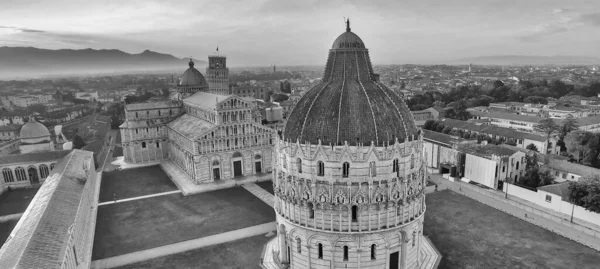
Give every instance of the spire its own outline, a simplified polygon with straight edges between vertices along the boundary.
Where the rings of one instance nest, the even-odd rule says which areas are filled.
[[[194,63],[191,57],[190,58],[189,64],[188,64],[190,68],[194,67]]]
[[[346,21],[346,31],[349,32],[351,31],[349,17]]]

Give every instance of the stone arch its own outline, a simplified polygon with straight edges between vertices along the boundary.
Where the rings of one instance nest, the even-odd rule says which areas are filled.
[[[243,157],[242,153],[241,153],[237,151],[232,154],[232,158],[241,158]]]

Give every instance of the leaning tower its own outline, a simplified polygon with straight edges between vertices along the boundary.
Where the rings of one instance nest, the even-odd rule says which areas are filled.
[[[225,95],[229,95],[229,71],[226,65],[226,56],[212,55],[208,57],[209,61],[208,66],[206,70],[207,81],[209,86],[209,92],[216,94]]]
[[[277,237],[267,244],[263,262],[289,268],[432,268],[438,257],[432,246],[423,236],[423,222],[425,210],[425,170],[422,132],[416,125],[411,113],[400,97],[381,83],[373,70],[368,52],[362,40],[351,31],[348,20],[346,31],[335,40],[329,53],[322,82],[314,87],[301,98],[289,117],[281,137],[277,140],[274,151],[274,183]]]

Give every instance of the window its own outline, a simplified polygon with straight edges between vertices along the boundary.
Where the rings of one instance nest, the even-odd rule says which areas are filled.
[[[301,253],[301,240],[300,238],[296,238],[297,248],[297,252],[300,253]]]
[[[357,217],[358,213],[357,215],[358,208],[355,204],[353,207],[352,205],[352,221],[355,222],[357,221]]]
[[[4,168],[2,172],[3,174],[4,181],[7,183],[12,182],[14,182],[14,179],[12,170],[8,168]]]
[[[377,245],[373,244],[371,246],[371,259],[374,260],[376,259],[376,246]]]
[[[566,179],[566,175],[567,175],[564,171],[562,174],[562,178],[565,179]]]
[[[142,144],[142,148],[146,148],[146,142],[142,142],[141,146]]]
[[[309,218],[312,219],[314,218],[314,211],[313,204],[309,202],[307,205],[309,212]]]
[[[41,178],[46,178],[48,176],[49,172],[48,168],[45,164],[41,164],[43,165],[40,165],[39,170],[40,168],[40,174]]]
[[[546,195],[545,197],[545,201],[547,202],[551,202],[552,198],[550,195]]]
[[[505,172],[505,168],[507,167],[503,166],[502,167],[502,172],[504,173]]]
[[[156,144],[156,148],[160,148],[160,144],[157,140]]]
[[[348,261],[348,246],[344,246],[343,249],[343,259],[344,261]]]
[[[375,177],[376,175],[376,165],[374,161],[372,161],[371,163],[370,161],[369,167],[370,173],[370,177]]]
[[[158,110],[158,116],[161,116],[161,112],[162,111]]]
[[[320,242],[318,245],[318,259],[323,259],[323,246]]]
[[[318,167],[318,176],[324,176],[324,163],[322,161],[318,161],[317,165]]]
[[[561,176],[559,175],[561,174],[557,171],[555,171],[555,177]]]
[[[395,172],[397,177],[399,177],[399,161],[398,159],[394,159],[393,164],[393,172]]]
[[[169,110],[169,115],[172,115],[172,110]]]
[[[24,168],[20,167],[17,167],[15,170],[16,177],[17,181],[23,181],[27,180],[27,177]]]
[[[344,162],[343,165],[343,169],[342,173],[343,172],[342,176],[344,177],[348,177],[349,175],[349,170],[350,166],[348,162]]]
[[[138,129],[135,129],[135,133],[138,134],[139,133]]]
[[[414,158],[414,154],[411,155],[410,164],[410,169],[413,169],[414,167],[414,160],[415,162]]]
[[[298,173],[302,173],[302,160],[299,158],[298,157],[296,161],[297,169]]]
[[[516,168],[518,171],[519,167],[519,162],[517,162],[516,164]]]
[[[138,118],[139,114],[138,116],[138,112],[135,112],[135,117]]]

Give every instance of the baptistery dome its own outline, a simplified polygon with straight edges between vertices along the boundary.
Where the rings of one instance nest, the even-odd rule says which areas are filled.
[[[20,138],[23,139],[31,139],[44,138],[48,139],[50,138],[50,134],[47,128],[42,124],[38,122],[32,117],[31,117],[29,121],[25,124],[22,127],[20,131]]]
[[[417,128],[411,112],[401,98],[378,80],[378,75],[374,74],[368,51],[359,36],[350,31],[350,26],[334,42],[327,60],[322,82],[312,88],[300,99],[288,118],[283,134],[285,140],[296,142],[317,144],[320,140],[322,144],[340,145],[346,143],[350,145],[368,145],[372,143],[379,145],[391,143],[397,139],[402,140],[417,134]]]
[[[195,68],[194,67],[194,63],[190,58],[189,67],[184,73],[183,73],[179,87],[180,86],[205,87],[209,87],[203,75]]]

